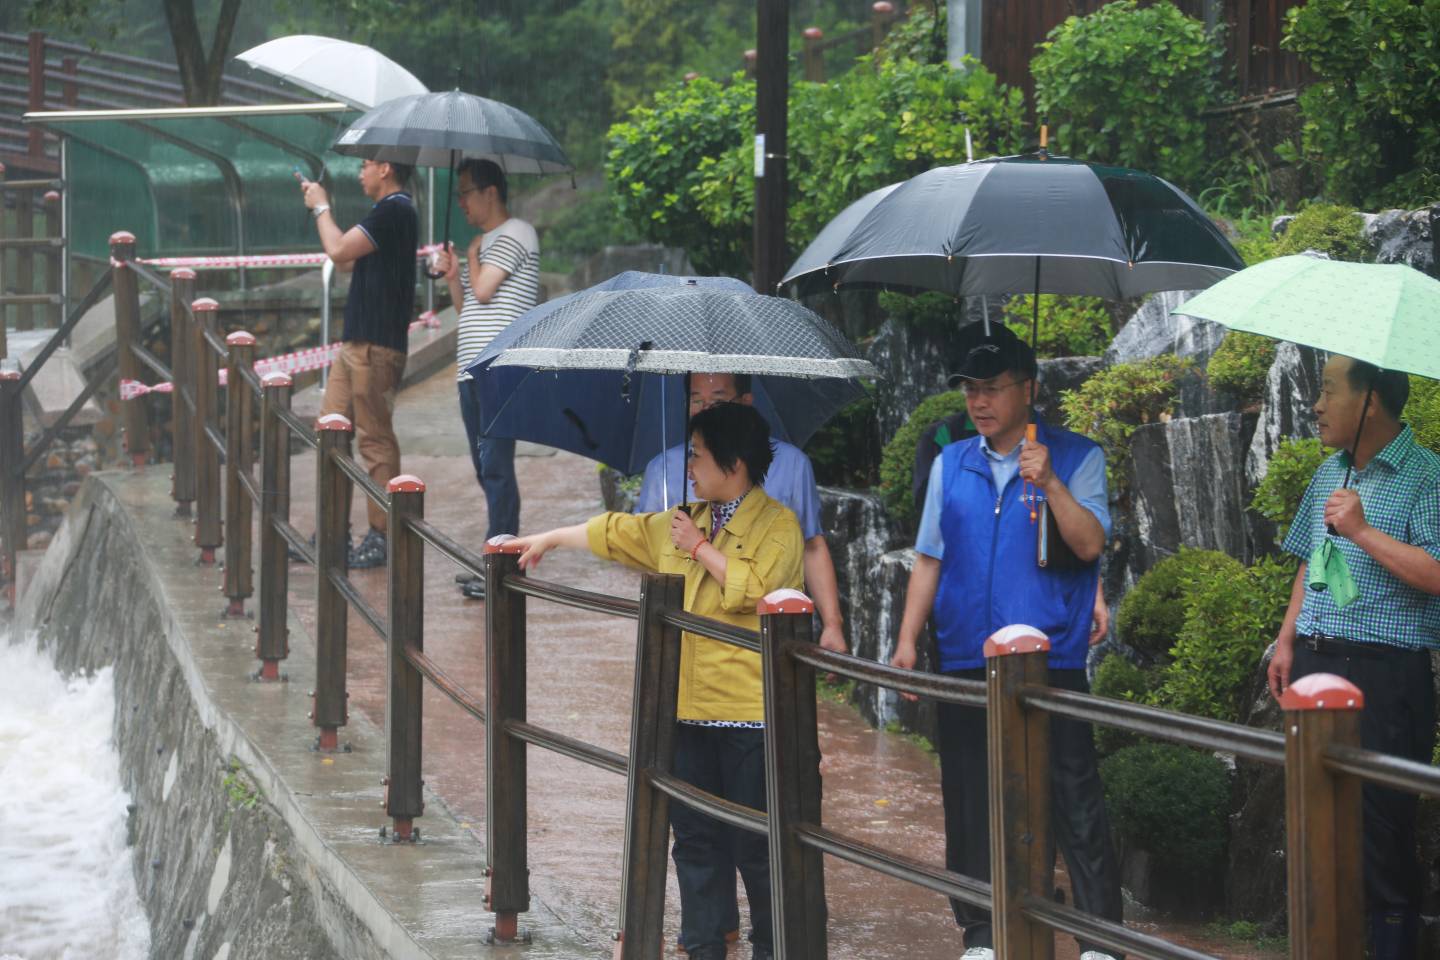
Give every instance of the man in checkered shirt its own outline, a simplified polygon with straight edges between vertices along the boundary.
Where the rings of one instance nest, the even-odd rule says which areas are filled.
[[[1336,355],[1324,367],[1321,395],[1314,408],[1322,442],[1339,450],[1319,467],[1306,492],[1282,547],[1302,559],[1268,671],[1270,691],[1277,699],[1293,679],[1319,672],[1341,675],[1365,694],[1360,736],[1364,747],[1423,763],[1432,761],[1436,721],[1431,652],[1440,648],[1440,457],[1417,444],[1411,428],[1398,419],[1408,397],[1407,376]],[[1422,874],[1416,856],[1416,795],[1364,784],[1364,875],[1372,955],[1377,960],[1412,960],[1416,956]],[[1342,607],[1327,589],[1308,589],[1307,560],[1328,535],[1344,557],[1359,595]],[[1342,489],[1347,467],[1353,467],[1352,484]]]

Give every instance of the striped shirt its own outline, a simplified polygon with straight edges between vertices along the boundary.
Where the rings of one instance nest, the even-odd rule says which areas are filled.
[[[1306,590],[1296,625],[1298,635],[1325,634],[1361,642],[1412,648],[1440,649],[1440,599],[1404,584],[1348,538],[1336,535],[1333,542],[1343,555],[1359,594],[1355,602],[1338,609],[1329,591]],[[1352,477],[1353,488],[1358,492],[1367,523],[1402,543],[1418,546],[1440,562],[1440,456],[1417,444],[1409,425]],[[1306,562],[1327,533],[1323,517],[1325,503],[1343,481],[1350,454],[1340,451],[1324,461],[1311,479],[1282,547]]]
[[[473,296],[467,256],[462,264],[460,275],[463,297],[457,332],[457,380],[471,379],[465,370],[506,326],[537,303],[539,294],[539,251],[536,230],[527,222],[513,217],[483,235],[479,258],[480,265],[493,264],[507,273],[488,303],[482,304]]]

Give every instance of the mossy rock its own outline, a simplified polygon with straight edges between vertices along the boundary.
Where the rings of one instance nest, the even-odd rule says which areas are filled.
[[[913,501],[912,489],[915,453],[920,437],[929,425],[966,409],[962,391],[948,391],[927,398],[914,409],[905,423],[885,446],[880,463],[880,493],[890,514],[902,524],[911,525],[918,519],[918,512]]]
[[[1263,394],[1267,376],[1276,356],[1276,342],[1268,337],[1234,330],[1228,332],[1208,362],[1206,370],[1207,378],[1212,389],[1230,395],[1242,406],[1251,406],[1259,402]]]
[[[1327,254],[1331,259],[1355,262],[1370,262],[1374,252],[1363,236],[1364,221],[1353,207],[1330,204],[1314,204],[1297,213],[1275,245],[1274,256],[1294,255],[1314,250]]]

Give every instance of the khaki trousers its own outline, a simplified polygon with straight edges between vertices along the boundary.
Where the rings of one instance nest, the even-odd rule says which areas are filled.
[[[383,490],[389,480],[400,473],[400,448],[393,427],[393,412],[396,394],[406,365],[406,353],[362,341],[345,342],[331,370],[322,401],[321,416],[336,412],[350,419],[356,430],[358,451],[371,477]],[[385,532],[387,513],[384,507],[366,498],[369,523],[372,528]],[[346,516],[350,513],[348,502]]]

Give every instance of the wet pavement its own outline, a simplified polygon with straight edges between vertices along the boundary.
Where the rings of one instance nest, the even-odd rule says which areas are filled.
[[[539,749],[529,749],[529,858],[532,906],[594,946],[594,957],[608,956],[618,914],[625,785],[619,777]],[[943,832],[937,769],[930,755],[908,738],[871,729],[851,707],[825,699],[820,708],[826,827],[922,860],[943,863]],[[528,604],[528,720],[624,754],[628,749],[635,623],[533,601]],[[958,957],[964,947],[942,896],[827,857],[826,872],[831,957],[920,960]],[[459,419],[452,374],[446,370],[403,392],[395,411],[405,470],[426,481],[426,518],[478,551],[485,527],[485,502],[475,480]],[[481,725],[427,685],[423,750],[426,783],[483,842],[485,742]],[[462,598],[452,576],[459,570],[432,549],[426,555],[425,650],[455,679],[483,701],[484,604]],[[601,510],[595,463],[573,455],[523,445],[516,464],[522,495],[522,531],[536,531],[583,520]],[[384,645],[353,612],[350,619],[348,672],[351,708],[384,728],[385,669]],[[537,576],[627,598],[637,596],[637,575],[580,551],[557,551],[547,557]],[[314,458],[297,455],[293,465],[292,520],[301,531],[313,529]],[[1224,957],[1267,957],[1281,954],[1221,946],[1196,929],[1145,924],[1146,931],[1171,936]],[[291,565],[291,609],[314,634],[314,576],[304,564]],[[361,590],[382,610],[386,586],[384,570],[352,572]],[[672,939],[678,923],[678,898],[672,871],[667,908]],[[1057,957],[1072,960],[1078,954],[1070,938],[1057,939]],[[364,530],[363,505],[357,496],[353,524]],[[749,957],[741,947],[731,957]]]

